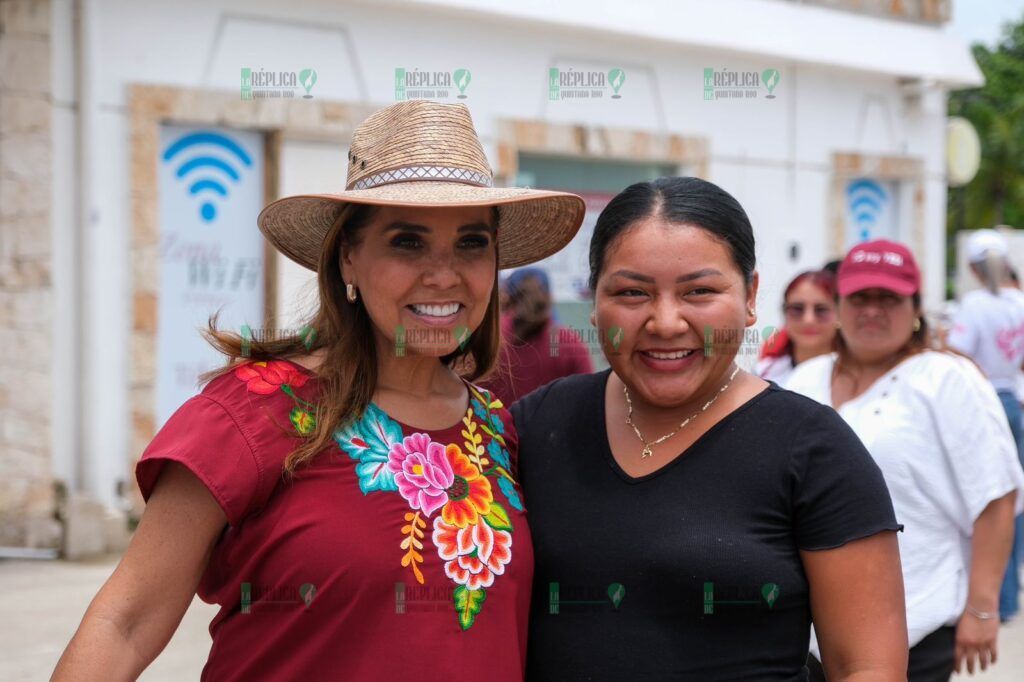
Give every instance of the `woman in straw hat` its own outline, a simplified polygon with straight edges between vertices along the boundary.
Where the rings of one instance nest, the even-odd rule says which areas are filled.
[[[222,607],[209,628],[214,642],[202,679],[521,679],[525,655],[526,621],[533,563],[531,537],[516,476],[517,439],[508,413],[496,398],[471,383],[491,370],[499,345],[498,269],[538,261],[566,245],[581,224],[585,204],[573,194],[492,187],[491,172],[465,106],[408,100],[374,113],[356,129],[351,142],[346,190],[338,194],[293,196],[267,205],[257,221],[264,235],[286,256],[318,273],[320,307],[300,336],[265,343],[210,329],[206,336],[232,360],[170,418],[144,452],[135,473],[148,506],[123,560],[93,601],[55,671],[55,679],[135,678],[163,649],[195,594]]]

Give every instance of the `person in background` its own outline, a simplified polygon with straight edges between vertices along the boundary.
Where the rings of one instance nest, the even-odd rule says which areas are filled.
[[[799,363],[809,359],[832,351],[836,332],[835,280],[831,272],[822,270],[801,273],[790,282],[785,291],[783,308],[785,323],[782,332],[786,333],[784,341],[777,343],[766,343],[762,357],[755,370],[757,375],[764,379],[782,383]]]
[[[1023,506],[1024,475],[996,392],[973,363],[959,354],[929,349],[929,331],[921,309],[920,274],[911,252],[903,245],[882,239],[859,244],[846,256],[837,276],[839,331],[837,351],[799,364],[784,386],[835,408],[860,438],[883,472],[899,521],[906,526],[898,541],[906,595],[910,682],[948,680],[954,669],[985,670],[997,657],[999,587],[1012,543],[1014,514]],[[813,658],[811,680],[825,679]]]
[[[759,361],[763,361],[769,358],[782,354],[789,343],[789,337],[785,328],[774,331],[763,343],[759,359]],[[830,260],[820,269],[835,278],[841,260]]]
[[[971,357],[986,375],[999,396],[1013,435],[1018,458],[1022,451],[1021,405],[1016,393],[1024,355],[1024,296],[1013,284],[1008,259],[1009,250],[1006,240],[995,230],[976,230],[967,241],[966,248],[970,270],[984,287],[964,294],[948,336],[949,345]],[[1000,594],[999,613],[1004,623],[1019,612],[1019,586],[1018,569],[1021,558],[1024,517],[1017,517],[1014,543]]]
[[[558,324],[554,314],[549,279],[543,268],[518,268],[506,279],[507,309],[501,320],[503,342],[498,366],[493,376],[481,384],[497,395],[508,406],[536,388],[556,379],[574,374],[590,374],[593,370],[593,364],[587,348],[576,331]]]
[[[508,311],[510,305],[510,301],[508,293],[507,277],[504,277],[499,280],[498,291],[499,310],[503,314]]]

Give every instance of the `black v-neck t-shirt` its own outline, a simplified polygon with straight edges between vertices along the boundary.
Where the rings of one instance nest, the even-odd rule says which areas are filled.
[[[519,471],[534,542],[535,568],[527,659],[528,680],[805,680],[811,618],[808,585],[798,550],[828,549],[886,530],[901,530],[880,469],[842,418],[833,409],[772,384],[709,429],[679,457],[640,479],[628,476],[614,460],[606,437],[604,395],[610,369],[598,373],[567,377],[541,387],[511,407],[519,437]]]

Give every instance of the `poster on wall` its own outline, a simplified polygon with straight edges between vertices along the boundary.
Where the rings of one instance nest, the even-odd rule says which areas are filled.
[[[889,181],[882,181],[871,178],[857,178],[848,182],[845,190],[846,210],[846,228],[844,238],[844,250],[848,250],[858,243],[876,239],[899,240],[898,220],[897,183]]]
[[[262,325],[264,305],[264,241],[255,220],[263,205],[263,140],[259,133],[217,128],[201,128],[166,125],[161,127],[158,163],[160,235],[160,281],[156,359],[156,415],[159,427],[186,400],[198,392],[197,379],[200,373],[221,366],[225,359],[199,333],[212,313],[220,311],[217,328],[239,332],[244,324],[256,329]]]

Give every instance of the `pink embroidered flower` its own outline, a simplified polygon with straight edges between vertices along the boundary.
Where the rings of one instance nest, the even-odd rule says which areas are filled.
[[[495,530],[482,519],[476,524],[461,528],[448,524],[440,518],[435,518],[432,538],[440,556],[445,562],[445,573],[455,582],[473,590],[489,587],[493,584],[494,576],[503,574],[505,566],[510,562],[512,538],[509,532],[502,530]]]
[[[444,446],[431,440],[427,434],[418,433],[406,437],[400,442],[395,442],[391,447],[388,457],[388,469],[392,472],[400,494],[408,501],[413,509],[420,509],[428,516],[448,502],[449,498],[446,489],[452,486],[455,478],[452,467],[446,455]]]
[[[234,371],[235,377],[247,383],[247,390],[254,393],[265,395],[272,394],[283,385],[287,384],[294,388],[302,387],[310,378],[298,370],[288,362],[277,360],[268,360],[270,361],[248,362],[238,365]]]

